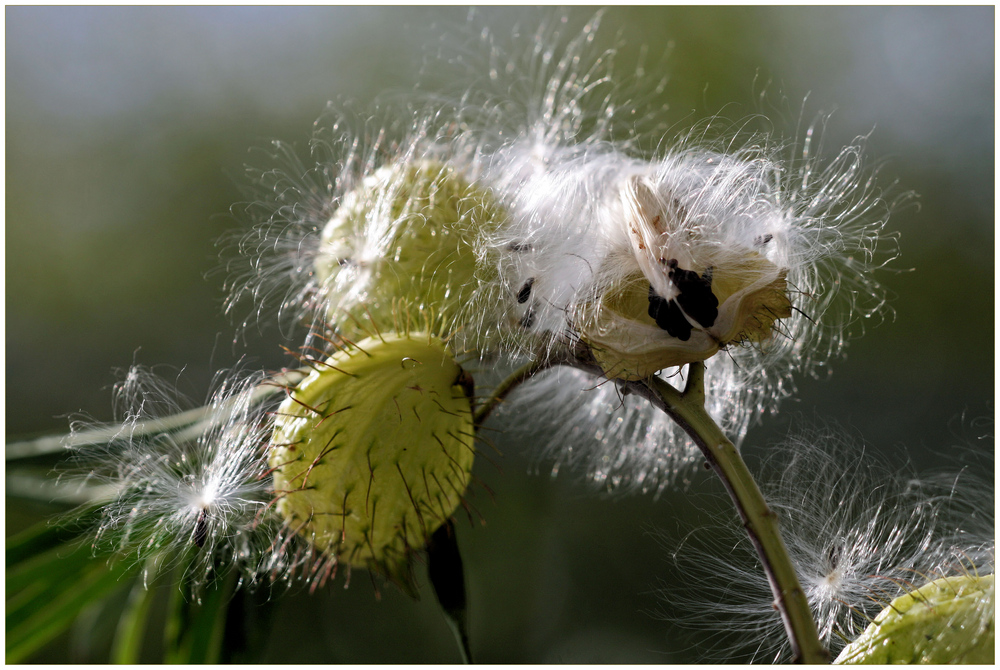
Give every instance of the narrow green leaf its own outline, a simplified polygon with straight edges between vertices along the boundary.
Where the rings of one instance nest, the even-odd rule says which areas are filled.
[[[142,644],[151,607],[156,594],[155,588],[147,588],[147,583],[151,583],[155,574],[157,563],[154,559],[147,562],[147,580],[137,579],[133,586],[125,609],[120,616],[111,651],[111,663],[133,665],[139,663]]]
[[[99,516],[99,509],[91,508],[77,511],[56,521],[43,521],[5,540],[5,563],[8,570],[22,562],[51,549],[82,537],[81,529],[91,528]]]
[[[183,610],[185,603],[183,588],[178,584],[174,584],[171,589],[167,605],[167,614],[164,626],[164,663],[176,663],[175,659],[179,654],[178,649],[180,645],[184,627],[185,617]]]
[[[99,558],[94,556],[90,547],[79,543],[67,543],[53,548],[43,553],[21,562],[15,567],[7,569],[5,580],[9,608],[11,594],[39,583],[52,583],[69,578],[87,567],[90,563],[106,561],[105,557]]]
[[[214,583],[197,596],[191,594],[180,584],[172,595],[165,633],[166,645],[165,663],[182,664],[218,663],[220,658],[228,605],[237,584],[237,574],[231,574],[225,579]]]
[[[85,607],[107,596],[126,583],[125,576],[132,571],[132,567],[110,566],[102,560],[93,560],[81,574],[79,580],[53,597],[40,597],[41,605],[29,608],[34,612],[25,618],[14,616],[8,610],[6,638],[6,663],[18,663],[66,629]],[[48,589],[44,595],[49,596]]]
[[[231,575],[216,588],[209,589],[203,598],[201,603],[195,607],[190,634],[189,650],[186,663],[218,663],[221,655],[221,648],[224,634],[228,601],[232,596],[235,585],[235,575]]]

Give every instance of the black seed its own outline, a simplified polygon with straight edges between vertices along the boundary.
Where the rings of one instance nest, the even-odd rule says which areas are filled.
[[[199,512],[193,535],[193,540],[196,546],[202,548],[207,538],[208,531],[207,514],[204,509]]]
[[[718,300],[711,290],[712,268],[708,268],[703,276],[699,276],[697,272],[678,268],[676,260],[670,260],[669,265],[671,270],[667,273],[680,293],[675,300],[686,314],[703,327],[707,328],[713,325],[718,317]]]
[[[718,317],[718,300],[711,290],[713,267],[708,267],[702,276],[696,272],[680,268],[676,259],[660,260],[669,268],[668,275],[679,294],[673,299],[666,299],[656,293],[650,284],[648,315],[655,320],[658,326],[672,336],[686,342],[690,338],[692,327],[689,318],[705,328],[712,326]]]
[[[532,277],[528,278],[517,294],[517,302],[520,304],[526,303],[529,297],[530,297],[532,286],[536,278]]]
[[[649,291],[649,304],[648,315],[656,321],[658,327],[668,332],[668,334],[685,342],[690,338],[692,327],[675,301],[664,299],[656,293],[651,285]]]
[[[773,234],[764,234],[766,235],[756,237],[753,242],[755,246],[762,246],[770,242],[773,238]]]
[[[668,301],[665,317],[666,329],[669,334],[683,341],[687,341],[691,337],[692,328],[691,324],[685,317],[683,312],[676,301]]]
[[[532,251],[532,245],[527,242],[522,242],[512,241],[507,246],[508,250],[513,252],[520,253]]]
[[[520,319],[519,323],[521,327],[525,329],[529,329],[533,326],[535,319],[535,305],[530,305]]]

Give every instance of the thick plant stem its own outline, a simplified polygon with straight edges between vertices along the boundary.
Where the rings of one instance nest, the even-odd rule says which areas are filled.
[[[646,398],[673,418],[691,437],[699,447],[710,465],[722,480],[737,508],[741,518],[762,562],[775,598],[774,605],[782,618],[796,661],[809,664],[829,663],[829,652],[820,641],[809,605],[778,529],[778,520],[768,506],[740,454],[705,409],[704,379],[704,363],[696,363],[689,366],[689,378],[683,393],[656,377],[628,384],[630,390]]]
[[[761,560],[775,598],[774,605],[781,617],[791,644],[794,661],[812,664],[828,664],[831,656],[820,640],[808,602],[778,529],[777,517],[769,508],[761,492],[738,451],[705,409],[704,362],[689,364],[686,389],[682,392],[655,376],[643,381],[621,382],[627,391],[643,397],[678,423],[695,442],[728,491]],[[480,426],[506,395],[533,375],[555,365],[566,365],[603,377],[603,371],[584,350],[565,351],[562,356],[545,356],[525,365],[502,382],[474,414],[475,426]]]

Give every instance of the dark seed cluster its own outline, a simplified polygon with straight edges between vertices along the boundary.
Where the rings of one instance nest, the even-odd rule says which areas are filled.
[[[718,316],[718,299],[711,291],[712,267],[707,268],[701,276],[695,271],[680,269],[677,259],[671,259],[665,263],[669,267],[668,276],[679,293],[674,299],[663,298],[655,292],[654,288],[650,284],[648,315],[655,320],[658,326],[672,336],[684,341],[690,339],[692,328],[692,320],[704,328],[712,327]]]

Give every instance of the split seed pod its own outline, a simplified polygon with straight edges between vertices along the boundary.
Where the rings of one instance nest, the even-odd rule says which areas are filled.
[[[631,380],[645,378],[664,368],[705,360],[734,342],[760,344],[772,336],[777,321],[792,315],[786,284],[786,272],[750,246],[722,244],[703,235],[699,227],[686,220],[690,215],[679,201],[667,201],[640,175],[627,178],[620,192],[630,248],[639,269],[600,296],[585,318],[580,333],[609,377]],[[763,237],[756,244],[763,247],[769,240]]]

